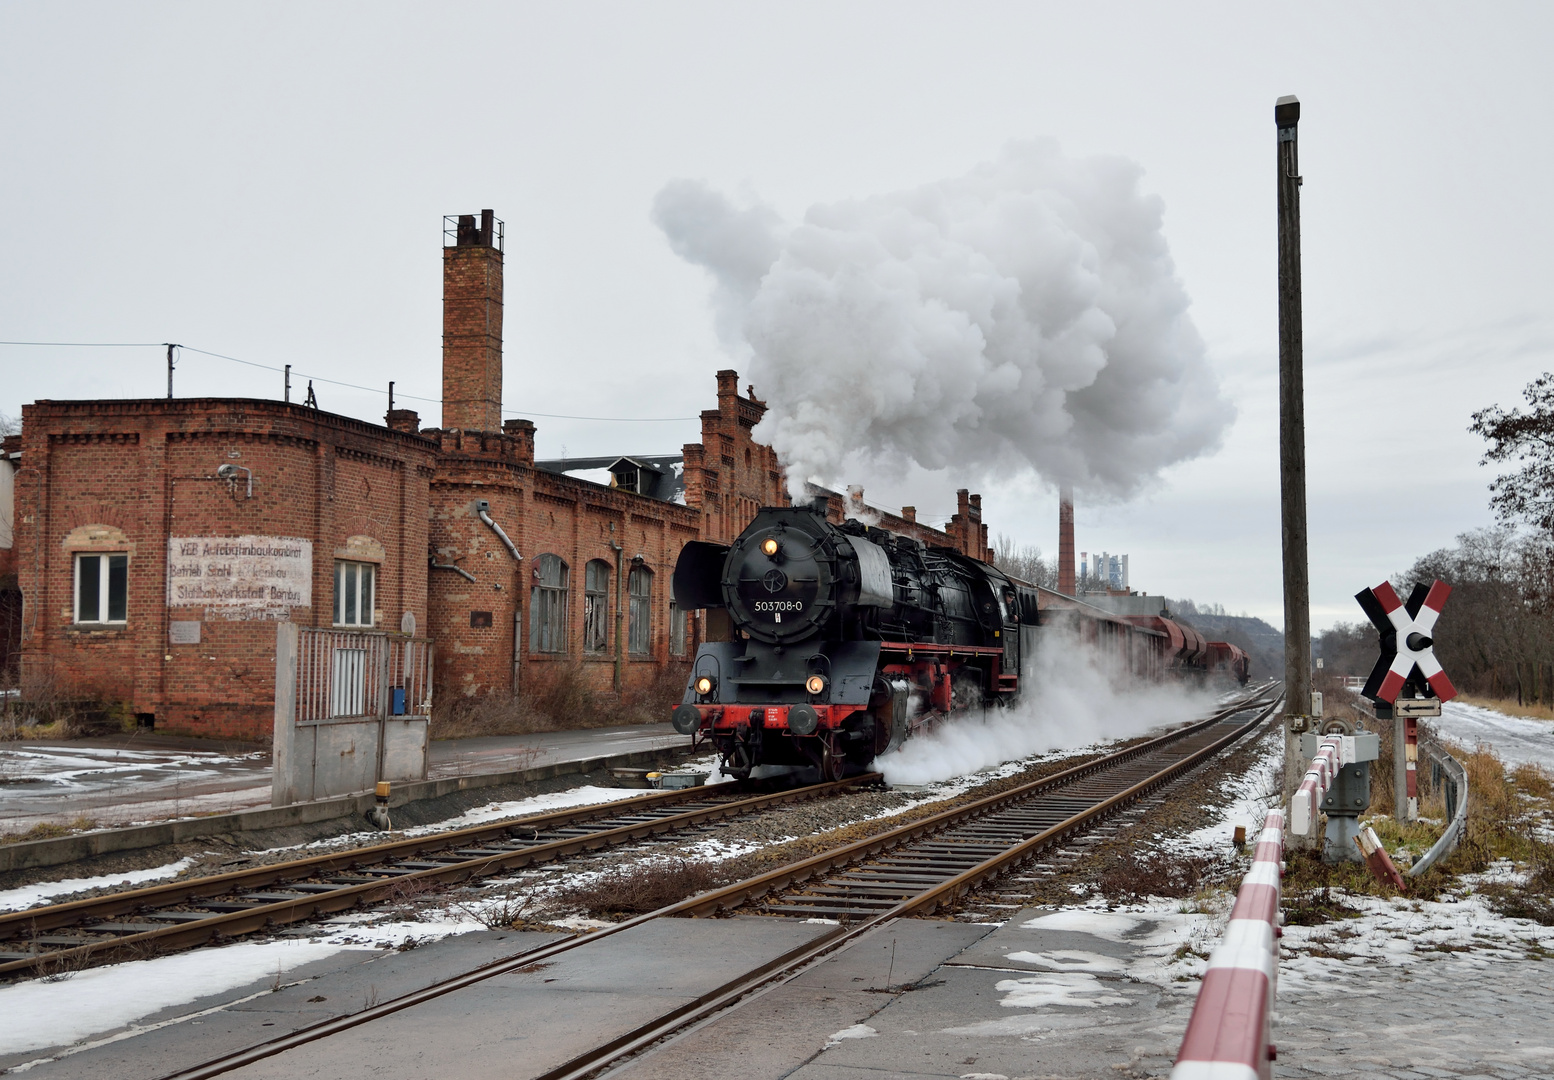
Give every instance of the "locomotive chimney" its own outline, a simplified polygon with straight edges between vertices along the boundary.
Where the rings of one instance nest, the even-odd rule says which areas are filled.
[[[1059,522],[1058,590],[1065,595],[1074,596],[1076,590],[1073,495],[1071,486],[1063,485],[1060,489]]]

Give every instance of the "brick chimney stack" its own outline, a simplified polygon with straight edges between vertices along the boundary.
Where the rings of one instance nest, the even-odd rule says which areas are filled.
[[[1073,492],[1071,486],[1063,484],[1060,489],[1059,524],[1058,591],[1069,596],[1075,595],[1076,587]]]
[[[444,246],[443,428],[493,432],[501,431],[503,280],[503,227],[488,208],[479,215],[458,215],[451,246]]]

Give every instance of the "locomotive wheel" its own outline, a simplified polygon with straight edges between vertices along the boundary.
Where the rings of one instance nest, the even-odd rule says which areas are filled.
[[[822,780],[826,782],[834,782],[842,779],[846,771],[846,759],[834,736],[823,739],[820,765]]]

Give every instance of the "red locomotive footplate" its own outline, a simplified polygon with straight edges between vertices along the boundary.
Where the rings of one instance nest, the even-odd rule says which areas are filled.
[[[696,704],[702,718],[701,730],[727,731],[744,726],[759,726],[769,729],[787,729],[788,710],[794,706],[782,705],[718,705]],[[831,729],[840,727],[847,717],[866,709],[866,705],[811,705],[818,716],[818,728]]]

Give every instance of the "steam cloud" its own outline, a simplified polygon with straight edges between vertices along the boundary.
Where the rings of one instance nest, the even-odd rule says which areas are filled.
[[[1079,642],[1076,635],[1046,630],[1034,661],[1035,672],[1022,674],[1021,684],[1028,688],[1018,706],[1006,711],[988,710],[985,720],[961,720],[944,725],[925,737],[910,739],[898,750],[876,759],[875,765],[890,784],[924,784],[966,775],[990,766],[1056,750],[1086,746],[1098,740],[1135,737],[1162,725],[1181,723],[1206,714],[1216,698],[1211,692],[1189,690],[1179,684],[1139,682]]]
[[[1233,416],[1208,365],[1162,232],[1163,202],[1139,192],[1140,166],[1121,158],[1066,159],[1052,140],[1016,144],[969,174],[896,193],[814,207],[794,226],[763,204],[741,207],[699,181],[673,180],[656,197],[652,216],[679,255],[713,274],[716,328],[772,408],[755,432],[787,463],[789,490],[801,497],[809,477],[831,484],[857,462],[898,474],[909,464],[963,474],[1033,469],[1051,483],[1068,482],[1096,496],[1127,497],[1167,466],[1213,450]]]

